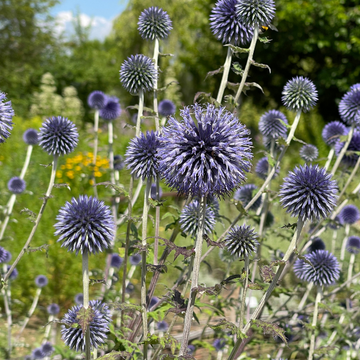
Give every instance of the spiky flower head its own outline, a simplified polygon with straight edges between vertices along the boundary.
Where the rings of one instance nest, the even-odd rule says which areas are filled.
[[[121,108],[119,102],[119,100],[115,97],[109,97],[107,102],[105,106],[100,109],[99,113],[100,117],[107,121],[112,121],[116,119],[120,116],[121,112]]]
[[[103,307],[97,300],[91,300],[88,305],[93,309],[94,315],[89,325],[90,335],[90,344],[93,349],[105,343],[107,336],[106,334],[109,330],[109,324],[110,314],[107,306],[103,304]],[[80,326],[76,327],[72,327],[72,325],[79,325],[79,320],[77,316],[80,310],[84,306],[80,305],[75,305],[63,316],[62,322],[67,323],[67,326],[62,325],[61,334],[62,334],[62,338],[66,345],[77,351],[85,351],[85,341],[83,332]]]
[[[5,251],[4,258],[3,262],[6,263],[10,262],[12,258],[12,256],[10,252],[6,250]]]
[[[353,254],[358,254],[360,251],[360,237],[356,236],[350,236],[348,239],[346,247],[347,251]]]
[[[301,158],[307,162],[311,162],[317,159],[319,154],[317,147],[311,144],[307,144],[303,146],[302,147],[299,153]]]
[[[272,137],[264,136],[263,137],[263,144],[265,148],[269,151],[271,151],[272,144],[274,140]],[[280,145],[282,144],[276,141],[275,140],[274,149],[275,152],[282,151],[284,145]],[[282,139],[286,140],[285,136],[284,138],[283,136]],[[280,139],[279,137],[278,139]]]
[[[360,86],[355,85],[344,95],[339,104],[339,111],[341,119],[348,125],[356,124],[360,124]]]
[[[150,299],[149,308],[150,309],[154,306],[159,302],[159,298],[155,296],[154,296]]]
[[[2,247],[0,245],[0,264],[3,263],[5,263],[7,250],[6,250]]]
[[[210,28],[215,37],[219,40],[224,44],[232,44],[236,46],[248,44],[251,40],[253,35],[253,31],[252,27],[247,26],[241,22],[236,14],[236,8],[237,0],[218,0],[212,10],[210,16]]]
[[[19,274],[17,268],[14,268],[12,272],[9,277],[9,280],[15,280],[18,276]],[[7,273],[10,269],[11,267],[9,264],[7,267]]]
[[[142,12],[139,18],[138,25],[138,29],[140,34],[143,39],[155,40],[156,39],[164,39],[168,37],[170,32],[172,29],[172,22],[167,12],[160,8],[152,6]]]
[[[44,275],[40,275],[35,278],[35,283],[37,287],[41,288],[47,285],[48,284],[48,280],[46,276]]]
[[[249,171],[251,166],[250,160],[252,159],[251,142],[248,129],[230,112],[223,107],[217,108],[210,104],[203,106],[196,104],[191,107],[187,107],[180,111],[183,121],[179,122],[173,117],[169,118],[168,126],[163,129],[163,134],[160,139],[162,144],[158,151],[160,173],[170,187],[177,189],[180,194],[189,194],[200,197],[205,195],[222,196],[228,194],[246,180],[245,173]]]
[[[247,184],[240,187],[238,188],[234,194],[234,199],[239,201],[242,203],[243,207],[246,207],[248,203],[252,200],[253,196],[255,195],[258,188],[256,185],[252,184]],[[261,198],[260,196],[250,208],[249,210],[256,210],[260,207],[261,203]]]
[[[76,126],[72,122],[66,118],[59,116],[55,116],[45,120],[40,129],[39,138],[39,145],[50,155],[64,155],[69,153],[74,150],[78,143],[78,137],[79,137]]]
[[[325,250],[326,248],[326,246],[323,240],[319,237],[315,237],[312,241],[311,245],[309,247],[308,251],[309,253],[317,250]]]
[[[121,266],[123,262],[123,258],[120,257],[117,253],[113,253],[111,256],[111,266],[116,268],[120,268],[120,266]]]
[[[130,264],[135,266],[139,264],[140,263],[142,258],[140,254],[138,253],[136,254],[135,254],[129,257],[129,260]]]
[[[254,252],[255,254],[257,245],[259,244],[257,240],[257,235],[254,231],[254,229],[251,229],[250,226],[243,225],[241,226],[236,226],[229,231],[225,239],[226,247],[234,256],[235,254],[239,257],[248,257]]]
[[[126,158],[125,163],[127,166],[127,168],[131,170],[131,174],[143,179],[141,180],[150,179],[155,179],[157,176],[159,170],[159,166],[158,161],[159,161],[157,152],[160,145],[159,136],[157,132],[151,131],[152,132],[147,131],[145,136],[142,132],[139,136],[132,139],[129,144],[125,156]]]
[[[318,99],[318,93],[315,86],[313,82],[307,78],[301,77],[296,77],[288,81],[283,90],[282,95],[282,102],[286,108],[292,111],[299,111],[306,112],[315,106]]]
[[[37,348],[32,351],[32,359],[36,360],[38,359],[42,359],[46,356],[45,355],[43,352],[41,347]]]
[[[270,171],[269,166],[268,158],[265,156],[258,161],[255,168],[255,172],[257,176],[264,180],[267,178],[269,171]],[[274,179],[279,173],[280,169],[281,168],[277,167],[274,175],[273,176]]]
[[[89,107],[95,109],[99,110],[106,106],[107,100],[107,96],[101,91],[96,90],[96,91],[91,92],[87,100]]]
[[[82,305],[83,303],[83,294],[81,293],[79,293],[75,295],[74,300],[77,305]]]
[[[13,121],[12,123],[12,118],[15,114],[13,108],[12,110],[11,101],[6,101],[6,95],[2,92],[0,90],[0,143],[2,143],[10,136],[10,132],[12,129]]]
[[[296,167],[293,172],[289,172],[288,178],[286,177],[279,193],[281,203],[288,213],[295,217],[299,217],[304,221],[308,219],[313,220],[327,217],[329,213],[333,210],[336,204],[338,188],[335,180],[331,180],[332,175],[326,173],[325,169],[318,166],[307,165]]]
[[[153,200],[156,200],[156,183],[154,183],[151,185],[150,196]],[[159,200],[162,196],[162,189],[159,185]]]
[[[121,170],[125,167],[125,163],[122,156],[120,155],[115,155],[114,158],[114,170],[120,171]]]
[[[354,205],[346,205],[348,206],[344,206],[342,210],[340,211],[339,216],[340,219],[343,224],[353,224],[360,220],[360,212],[358,208]]]
[[[214,340],[213,345],[216,350],[217,351],[219,352],[220,351],[224,348],[226,344],[226,340],[223,338],[218,338]]]
[[[153,60],[142,54],[138,54],[136,55],[132,55],[126,60],[123,63],[120,70],[120,80],[123,86],[126,90],[132,94],[138,94],[140,90],[146,92],[152,90],[154,86],[154,82],[158,75],[158,72],[154,65]]]
[[[39,142],[38,132],[34,129],[30,128],[24,132],[23,137],[24,142],[28,145],[37,145]]]
[[[195,352],[196,348],[194,345],[190,344],[189,344],[187,348],[186,354],[191,355]]]
[[[238,0],[236,6],[236,12],[238,19],[244,24],[253,27],[258,26],[256,27],[266,26],[270,25],[275,15],[276,6],[273,0]]]
[[[182,230],[188,235],[195,238],[198,231],[199,225],[199,210],[200,204],[198,200],[193,200],[191,203],[184,207],[181,213],[179,222]],[[204,230],[204,234],[208,234],[212,232],[213,229],[216,222],[215,219],[215,215],[213,211],[210,206],[206,205],[205,208],[205,217]]]
[[[53,316],[57,315],[60,311],[60,308],[58,304],[54,303],[50,304],[47,308],[47,312],[51,315],[55,315]]]
[[[158,322],[156,326],[159,331],[163,332],[167,331],[167,330],[169,326],[167,322],[165,321],[162,321]]]
[[[25,191],[26,187],[26,182],[22,179],[18,177],[14,177],[9,180],[7,185],[9,190],[10,191],[14,194],[20,194]]]
[[[125,292],[128,294],[130,294],[134,292],[135,288],[134,283],[133,285],[130,281],[126,287]]]
[[[165,99],[165,100],[160,101],[159,105],[158,106],[158,111],[160,115],[166,117],[172,115],[174,115],[176,111],[176,107],[174,103],[170,100]]]
[[[259,130],[262,135],[275,139],[281,138],[279,137],[285,138],[287,134],[287,127],[282,123],[288,124],[288,121],[285,115],[281,112],[277,110],[270,110],[261,116],[259,123]]]
[[[50,356],[54,351],[54,349],[50,342],[44,342],[46,343],[42,344],[41,349],[44,355],[46,356]]]
[[[360,152],[360,131],[355,130],[352,137],[348,147],[347,150],[346,154],[343,156],[342,161],[345,165],[353,167],[356,163],[359,157],[360,156],[354,152]],[[338,141],[335,146],[335,154],[338,156],[344,146],[345,142]]]
[[[348,130],[344,124],[338,121],[333,121],[325,125],[322,131],[322,137],[324,141],[327,145],[333,146],[339,141],[339,137],[348,133]]]
[[[62,242],[61,247],[67,247],[69,251],[76,252],[76,256],[79,252],[84,253],[94,253],[101,252],[109,247],[113,239],[115,226],[110,208],[96,198],[80,195],[78,199],[72,198],[71,203],[66,202],[65,206],[61,208],[56,218],[58,222],[54,225],[56,229],[55,235],[59,237],[58,242]]]
[[[299,279],[307,282],[311,282],[319,286],[326,286],[334,284],[336,280],[338,280],[340,276],[340,267],[336,257],[328,251],[324,250],[316,250],[316,251],[306,254],[305,258],[310,261],[312,265],[309,264],[303,260],[297,259],[294,265],[294,273]]]

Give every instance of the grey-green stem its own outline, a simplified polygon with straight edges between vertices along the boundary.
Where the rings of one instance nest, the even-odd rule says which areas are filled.
[[[85,251],[82,256],[82,267],[83,289],[83,306],[86,310],[89,306],[89,278],[88,259],[89,255],[87,251]],[[86,360],[90,360],[91,358],[90,343],[90,330],[88,327],[85,334],[85,358]]]
[[[229,72],[230,71],[232,56],[232,51],[230,45],[227,50],[227,54],[225,62],[223,68],[223,73],[222,78],[219,89],[216,101],[221,104],[223,97],[224,92],[227,84]]]
[[[33,148],[33,146],[32,145],[28,145],[27,152],[24,164],[20,175],[20,179],[24,179],[24,177],[28,168],[30,161]]]
[[[359,155],[356,163],[350,175],[341,192],[339,196],[340,199],[342,197],[355,176],[359,168],[360,164],[360,157]]]
[[[327,159],[327,161],[324,167],[326,171],[327,171],[330,165],[335,152],[335,150],[336,149],[332,148],[331,149],[329,152]]]
[[[159,131],[159,122],[158,105],[158,101],[157,97],[158,93],[157,90],[157,86],[158,82],[157,77],[155,77],[154,82],[154,87],[153,96],[154,94],[153,104],[155,115],[155,125],[156,131]],[[158,66],[159,48],[159,39],[155,37],[154,48],[154,56],[153,54],[154,66],[157,71],[158,70]]]
[[[94,119],[94,139],[93,158],[93,166],[95,169],[97,156],[98,146],[98,138],[99,118],[99,110],[97,109],[95,110]],[[94,192],[95,197],[98,197],[96,183],[96,179],[94,175],[94,168],[93,170],[93,175],[92,173],[93,178],[93,182]]]
[[[136,132],[135,134],[137,138],[140,134],[141,122],[141,117],[143,116],[144,98],[144,91],[141,89],[139,92],[139,99],[138,110],[138,114],[136,128]]]
[[[249,270],[249,258],[247,255],[245,258],[245,277],[243,289],[242,294],[242,298],[241,302],[240,313],[239,328],[242,329],[244,325],[245,312],[246,298],[247,290],[248,286]],[[249,300],[250,302],[250,297]]]
[[[309,353],[308,360],[312,360],[313,358],[315,347],[315,328],[317,323],[318,313],[318,306],[321,301],[322,294],[322,290],[321,287],[318,287],[316,299],[314,308],[312,325],[313,327],[311,336]]]

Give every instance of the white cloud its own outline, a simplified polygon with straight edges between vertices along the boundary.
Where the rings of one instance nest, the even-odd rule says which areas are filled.
[[[107,19],[103,17],[97,16],[91,17],[86,14],[82,13],[79,16],[80,20],[80,24],[84,27],[91,25],[90,35],[90,39],[94,39],[103,40],[110,32],[112,28],[112,19]],[[77,17],[70,11],[62,11],[57,14],[56,19],[56,23],[55,30],[58,35],[63,34],[67,37],[71,36],[74,32],[74,28],[73,23]]]

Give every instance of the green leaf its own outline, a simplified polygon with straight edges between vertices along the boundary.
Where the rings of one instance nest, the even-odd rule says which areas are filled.
[[[112,352],[102,356],[96,359],[101,360],[124,360],[127,358],[125,357],[131,354],[127,352],[120,352],[112,351]]]
[[[328,305],[323,302],[319,302],[318,305],[319,307],[324,309],[333,315],[332,309],[331,309],[329,305]]]
[[[174,54],[168,53],[160,53],[159,51],[159,57],[170,57],[174,56]]]
[[[209,77],[223,72],[224,68],[224,66],[222,66],[216,70],[208,72],[205,78],[205,80]]]
[[[286,345],[287,345],[287,341],[285,335],[285,330],[278,326],[277,324],[273,323],[266,322],[261,320],[255,319],[256,320],[252,320],[252,324],[262,329],[264,334],[271,334],[275,337],[277,336],[281,338]]]
[[[233,62],[232,65],[232,71],[237,75],[242,76],[244,72],[244,70],[243,70],[241,65],[237,62]]]
[[[249,283],[248,286],[249,289],[254,290],[263,290],[264,288],[263,286],[257,283]]]
[[[230,202],[234,204],[238,211],[244,216],[248,215],[247,214],[247,212],[240,201],[239,200],[231,199]]]
[[[272,266],[265,265],[260,267],[260,274],[264,282],[269,283],[271,283],[275,275],[275,273],[273,270]]]
[[[260,63],[258,63],[253,60],[251,61],[251,65],[252,65],[256,67],[265,68],[269,70],[269,73],[271,73],[271,69],[268,65]]]
[[[157,89],[157,92],[161,92],[167,90],[168,87],[174,84],[177,85],[180,83],[178,82],[174,80],[175,81],[172,81],[164,86],[164,87]]]
[[[270,167],[274,167],[276,163],[276,162],[273,157],[269,154],[268,153],[267,159],[268,157],[268,162]]]
[[[250,49],[248,48],[243,48],[237,47],[231,44],[227,44],[223,46],[230,47],[234,54],[239,53],[249,53]]]
[[[335,350],[338,348],[335,346],[324,346],[319,348],[315,350],[314,349],[314,354],[317,355],[324,355],[329,353],[330,351]]]
[[[220,329],[224,330],[225,331],[229,331],[233,334],[239,334],[240,332],[237,326],[234,324],[228,321],[224,318],[223,318],[219,320],[217,324],[211,325],[209,323],[209,327],[215,330]]]
[[[245,82],[245,87],[249,88],[254,87],[255,87],[261,90],[261,91],[264,95],[264,92],[261,86],[255,82],[250,82],[252,83]]]
[[[272,40],[266,37],[259,37],[258,40],[262,43],[270,43]]]
[[[90,305],[88,308],[81,307],[77,314],[76,318],[83,332],[83,334],[85,334],[90,325],[91,321],[94,319],[95,313],[95,312]]]

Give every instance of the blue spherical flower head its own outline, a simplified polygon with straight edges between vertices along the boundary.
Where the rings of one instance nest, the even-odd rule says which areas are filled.
[[[47,308],[47,312],[51,315],[55,316],[56,315],[60,312],[60,308],[58,304],[54,303],[52,304],[50,304]]]
[[[7,257],[7,250],[6,250],[2,247],[0,245],[0,264],[3,263],[5,263],[5,261]]]
[[[121,264],[122,266],[123,260],[117,253],[113,253],[111,257],[111,266],[116,268],[120,268]]]
[[[104,120],[108,121],[112,121],[116,119],[120,116],[121,112],[121,109],[118,98],[113,97],[109,98],[106,104],[102,109],[101,107],[99,114]]]
[[[126,90],[132,94],[138,94],[140,91],[147,92],[153,89],[154,86],[154,82],[158,75],[158,72],[154,65],[153,60],[144,55],[140,54],[136,55],[133,55],[123,62],[120,71],[120,80],[123,86]]]
[[[7,185],[8,185],[9,192],[10,191],[14,194],[20,194],[25,191],[26,187],[26,182],[22,179],[18,177],[14,177],[10,179]]]
[[[191,203],[184,207],[181,213],[179,221],[182,230],[188,235],[195,238],[198,231],[199,225],[199,208],[200,204],[198,200],[193,200]],[[208,234],[212,232],[213,229],[216,222],[215,219],[215,215],[213,211],[210,206],[206,205],[205,208],[205,217],[204,230],[204,234]]]
[[[276,6],[273,0],[238,0],[236,6],[236,12],[237,16],[242,23],[248,26],[255,27],[267,26],[270,25],[275,15]]]
[[[115,155],[114,158],[114,170],[120,171],[121,170],[125,167],[125,164],[122,156],[120,155]]]
[[[348,133],[348,130],[344,124],[338,121],[333,121],[325,125],[322,131],[322,137],[324,141],[327,145],[334,146],[339,141],[339,137]]]
[[[41,349],[44,355],[46,356],[50,356],[54,351],[54,349],[50,342],[45,342],[47,343],[42,344]]]
[[[9,251],[5,250],[5,254],[3,256],[4,258],[3,263],[7,263],[11,261],[12,257],[11,253]]]
[[[14,280],[18,277],[18,273],[19,274],[17,269],[15,267],[9,277],[9,280]],[[7,267],[7,270],[8,272],[11,267],[9,264]]]
[[[215,339],[213,343],[214,348],[215,346],[216,351],[220,351],[224,348],[226,344],[226,340],[223,338],[219,338],[221,339]]]
[[[339,216],[340,219],[343,224],[353,224],[360,220],[360,212],[358,208],[354,205],[347,205],[340,211]]]
[[[266,157],[262,157],[257,163],[255,168],[255,172],[257,176],[264,180],[267,178],[269,171],[269,165],[268,158]],[[279,173],[280,169],[278,166],[273,177],[274,179]]]
[[[318,250],[325,250],[326,248],[326,246],[324,242],[321,238],[317,237],[315,237],[312,241],[312,242],[308,250],[309,253]]]
[[[101,91],[93,91],[88,97],[87,101],[89,106],[94,109],[100,110],[100,109],[104,108],[107,102],[107,96]]]
[[[195,352],[196,348],[194,345],[190,344],[189,344],[187,348],[187,352],[185,352],[189,355],[191,355]]]
[[[167,12],[160,8],[152,6],[142,12],[139,18],[138,25],[138,29],[140,34],[143,39],[155,40],[156,39],[163,39],[167,38],[172,28],[172,22]]]
[[[163,134],[160,139],[162,144],[158,151],[160,172],[167,185],[178,190],[179,194],[189,194],[200,197],[205,195],[222,196],[227,195],[245,181],[245,173],[250,171],[252,155],[251,149],[252,145],[248,130],[233,114],[222,107],[216,108],[208,103],[205,107],[196,104],[191,107],[187,107],[180,111],[183,121],[179,122],[173,117],[169,118],[168,126],[163,129]]]
[[[360,124],[360,86],[354,86],[344,95],[339,104],[339,111],[341,119],[348,125],[356,124]]]
[[[31,145],[33,146],[38,144],[39,142],[38,132],[34,129],[29,128],[29,129],[26,130],[23,135],[23,139],[26,144]]]
[[[256,192],[258,188],[256,185],[252,184],[247,184],[242,186],[238,189],[236,191],[234,194],[234,199],[240,201],[244,207],[248,206],[247,205],[252,199]],[[260,196],[250,208],[249,210],[251,210],[255,211],[260,207],[261,203],[261,198]]]
[[[64,155],[69,153],[74,150],[78,143],[78,137],[79,137],[76,126],[72,122],[66,118],[60,116],[56,116],[45,120],[40,129],[39,138],[39,145],[50,155]]]
[[[236,226],[230,230],[225,239],[226,247],[231,253],[231,254],[236,255],[241,258],[250,256],[254,252],[255,254],[257,245],[259,244],[257,240],[257,235],[254,231],[254,229],[251,229],[250,226],[243,225],[241,226]]]
[[[150,299],[149,308],[150,309],[154,306],[159,302],[159,298],[154,296]]]
[[[46,276],[42,275],[40,275],[35,278],[35,282],[36,286],[41,288],[47,285],[48,284],[48,280]]]
[[[307,162],[311,162],[317,159],[319,154],[317,147],[311,144],[307,144],[303,146],[302,147],[299,153],[301,158]]]
[[[150,131],[152,132],[147,131],[145,136],[143,133],[131,140],[126,152],[125,157],[126,157],[125,164],[127,164],[127,168],[131,170],[131,174],[137,177],[142,178],[142,180],[149,179],[156,179],[159,169],[158,160],[158,156],[157,152],[160,145],[159,136],[157,132]]]
[[[32,359],[36,360],[39,359],[43,359],[45,356],[45,354],[43,353],[41,348],[37,348],[32,351]]]
[[[128,294],[130,294],[134,292],[135,288],[134,283],[133,285],[130,281],[126,287],[125,292]]]
[[[130,264],[135,266],[139,264],[140,263],[142,258],[141,256],[142,255],[138,253],[136,254],[135,254],[129,257],[129,260]]]
[[[159,322],[158,322],[156,326],[159,331],[163,332],[167,331],[169,326],[167,322],[165,321],[161,321]]]
[[[79,293],[75,295],[74,300],[77,305],[83,305],[83,294],[81,293]]]
[[[156,200],[156,185],[154,182],[151,186],[150,197],[154,200]],[[162,189],[163,188],[159,187],[159,199],[161,198],[162,194]]]
[[[224,44],[232,44],[236,46],[244,45],[250,42],[252,38],[253,34],[253,29],[241,22],[236,14],[236,8],[237,0],[218,0],[212,10],[210,16],[210,26],[211,30],[215,37],[219,40]]]
[[[109,322],[110,314],[107,306],[99,306],[98,301],[92,300],[88,303],[94,312],[94,316],[90,323],[89,330],[90,328],[90,344],[92,348],[96,348],[105,343],[107,336],[106,334],[109,330]],[[73,325],[79,324],[79,320],[77,316],[83,305],[78,305],[71,308],[64,316],[62,320],[63,322],[68,324],[68,326],[63,325],[61,330],[62,338],[66,345],[75,350],[84,352],[85,348],[85,341],[83,332],[80,326],[76,327],[70,327]]]
[[[271,139],[286,138],[287,132],[287,127],[282,123],[288,124],[288,121],[286,117],[282,112],[275,110],[270,110],[261,116],[259,123],[259,130],[262,135],[271,138]]]
[[[347,251],[353,254],[358,254],[360,251],[360,237],[356,236],[350,236],[348,239],[346,247]]]
[[[317,166],[307,165],[297,167],[286,177],[279,193],[281,203],[288,213],[292,216],[301,218],[303,222],[308,219],[313,220],[322,218],[326,218],[336,205],[338,188],[335,180],[331,180],[332,175],[326,173],[326,170]]]
[[[158,106],[158,111],[160,115],[166,117],[172,115],[174,115],[176,111],[176,107],[174,103],[170,100],[165,99],[165,100],[160,101],[159,105]]]
[[[340,276],[340,267],[336,257],[328,251],[324,250],[316,250],[316,251],[306,254],[305,258],[310,261],[312,265],[311,265],[300,259],[297,259],[294,265],[294,273],[299,279],[307,282],[311,282],[318,286],[326,286],[334,284],[336,280],[338,280]]]
[[[318,93],[315,86],[313,82],[307,78],[301,77],[296,77],[288,81],[283,90],[282,95],[282,102],[286,108],[292,111],[299,111],[306,112],[314,107],[318,99]]]
[[[67,247],[69,251],[79,253],[94,253],[101,252],[109,247],[114,237],[114,230],[115,226],[110,208],[101,201],[94,197],[81,196],[77,199],[73,198],[70,204],[68,201],[60,210],[56,218],[58,222],[54,225],[56,229],[55,235],[59,237],[58,242],[62,242],[62,247]]]
[[[12,129],[13,121],[12,123],[12,118],[14,115],[14,110],[13,110],[11,105],[11,101],[6,101],[6,95],[2,92],[0,90],[0,143],[2,143],[10,136],[10,132]]]
[[[347,152],[342,159],[342,161],[345,165],[353,167],[356,163],[359,157],[355,152],[359,152],[360,150],[360,131],[355,130],[352,137],[348,147]],[[345,142],[342,142],[338,141],[335,146],[335,154],[338,156],[344,146]]]

